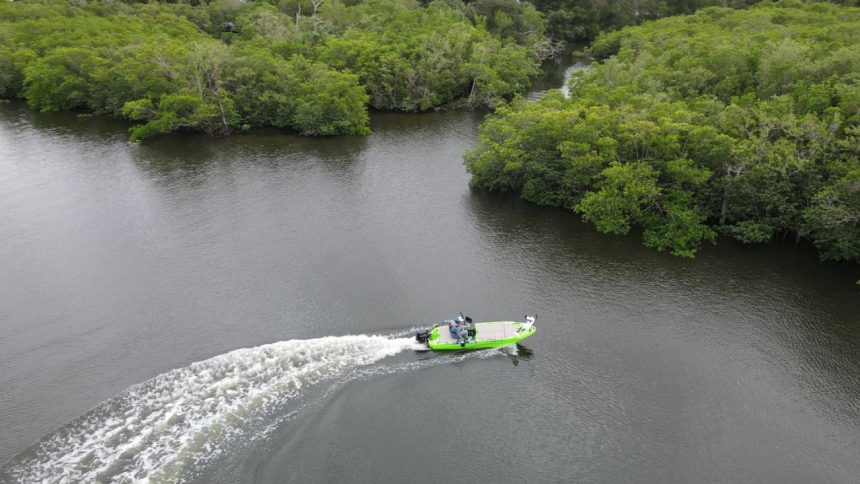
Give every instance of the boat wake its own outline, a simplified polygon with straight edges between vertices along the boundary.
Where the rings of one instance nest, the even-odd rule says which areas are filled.
[[[278,422],[295,413],[311,388],[324,381],[344,381],[398,370],[369,367],[373,363],[406,350],[420,349],[413,338],[395,338],[379,335],[356,335],[303,340],[293,340],[233,351],[165,373],[130,388],[41,439],[0,469],[0,482],[174,482],[190,479],[196,468],[205,467],[207,459],[215,458],[238,441],[253,441]]]

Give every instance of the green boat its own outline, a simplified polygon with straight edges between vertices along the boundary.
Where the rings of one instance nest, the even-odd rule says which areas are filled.
[[[507,321],[472,323],[471,318],[466,317],[462,332],[465,337],[459,340],[450,334],[448,327],[444,326],[438,326],[430,330],[421,330],[416,333],[416,340],[421,343],[425,343],[431,349],[436,351],[451,350],[464,350],[492,348],[514,344],[534,334],[536,330],[535,323],[536,317],[526,315],[525,322]]]

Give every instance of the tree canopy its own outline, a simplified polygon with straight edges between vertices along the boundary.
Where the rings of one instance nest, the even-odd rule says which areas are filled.
[[[713,7],[685,16],[667,18],[599,36],[590,48],[594,55],[606,59],[570,79],[570,99],[556,91],[535,102],[518,101],[500,109],[483,124],[479,145],[464,157],[474,186],[517,193],[528,201],[574,209],[603,232],[624,234],[634,225],[642,227],[645,245],[683,256],[693,256],[703,241],[714,241],[717,232],[747,243],[795,238],[812,240],[824,259],[860,262],[860,62],[860,8],[785,0],[741,10]]]
[[[251,2],[220,0],[208,3],[129,3],[77,0],[0,2],[0,98],[23,98],[36,110],[80,109],[142,122],[132,130],[132,139],[141,140],[159,133],[187,129],[220,135],[255,126],[287,127],[308,135],[368,134],[367,108],[417,112],[460,100],[469,106],[490,105],[526,90],[541,61],[553,53],[556,46],[544,35],[545,19],[530,4],[509,0],[495,0],[469,9],[459,1],[435,1],[424,7],[413,0],[279,0]]]

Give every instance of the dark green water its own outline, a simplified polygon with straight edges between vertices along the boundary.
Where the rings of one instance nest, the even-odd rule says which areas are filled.
[[[638,238],[600,235],[572,214],[470,189],[460,156],[475,144],[483,113],[461,111],[418,115],[375,115],[370,137],[315,140],[269,132],[214,139],[191,135],[167,135],[138,146],[128,143],[124,122],[67,114],[37,114],[15,103],[0,105],[0,443],[1,482],[301,482],[352,483],[679,482],[852,483],[860,473],[860,295],[858,268],[820,263],[813,253],[786,247],[742,246],[723,239],[689,261],[645,249]],[[450,355],[414,351],[410,331],[452,317],[460,310],[478,320],[516,319],[538,312],[538,332],[517,348]]]

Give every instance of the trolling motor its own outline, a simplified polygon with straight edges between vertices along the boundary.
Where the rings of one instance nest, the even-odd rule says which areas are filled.
[[[535,323],[536,317],[538,316],[530,316],[526,315],[525,318],[525,324],[517,331],[520,332],[527,332],[531,330]]]

